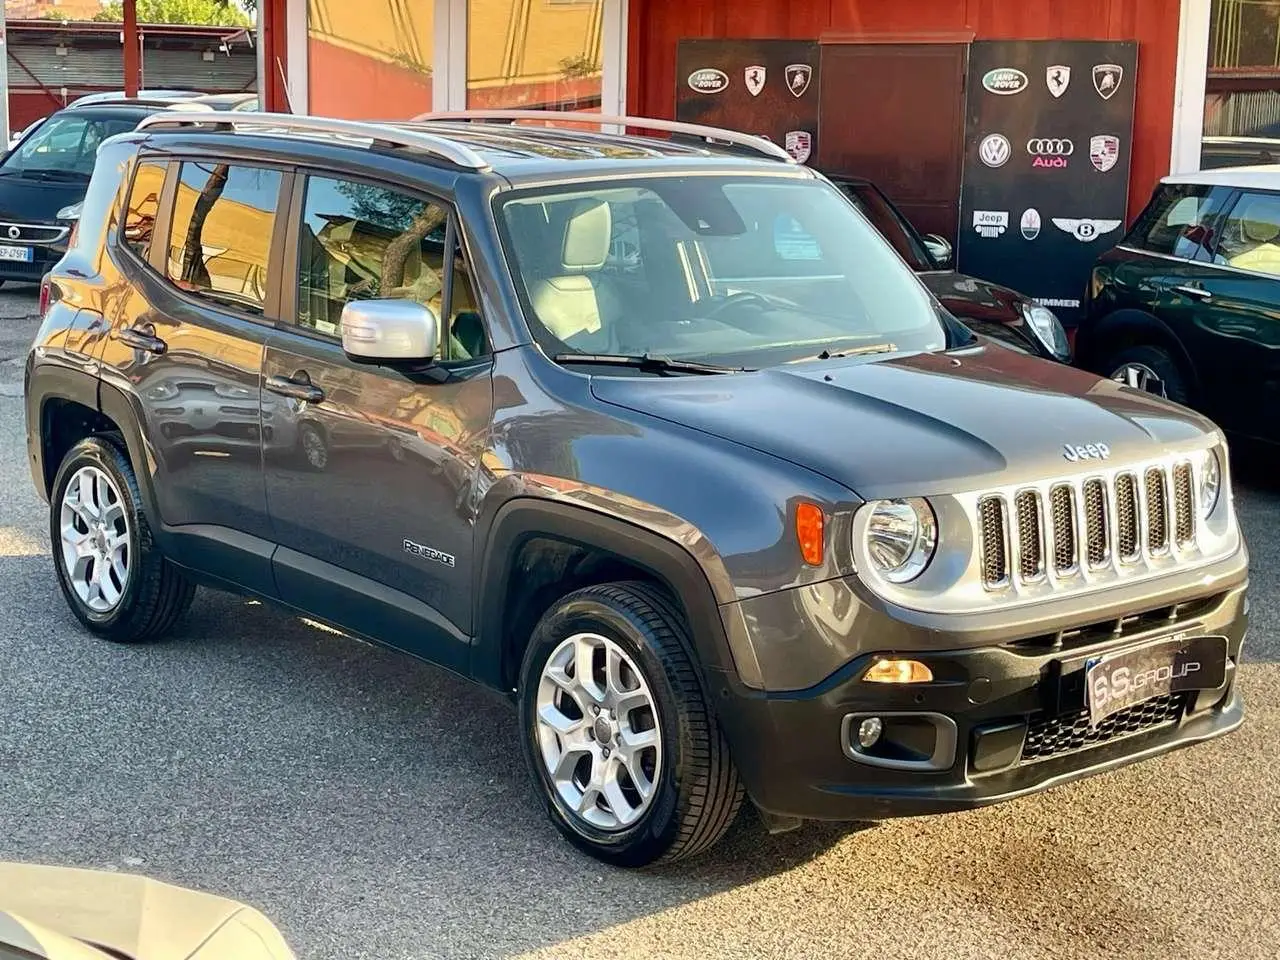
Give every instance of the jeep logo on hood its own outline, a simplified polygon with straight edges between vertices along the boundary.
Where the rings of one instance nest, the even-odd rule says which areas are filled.
[[[687,81],[690,88],[699,93],[710,94],[720,93],[729,86],[729,78],[723,71],[711,68],[702,68],[690,74]]]
[[[998,68],[989,71],[983,76],[982,84],[986,90],[996,95],[1010,95],[1019,93],[1026,89],[1029,84],[1029,80],[1025,73],[1015,68]]]

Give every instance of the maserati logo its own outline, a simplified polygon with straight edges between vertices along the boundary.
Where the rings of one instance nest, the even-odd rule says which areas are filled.
[[[1028,240],[1033,240],[1039,235],[1041,228],[1041,218],[1037,210],[1032,207],[1024,211],[1020,221],[1020,229],[1023,237]]]
[[[1063,65],[1053,65],[1046,68],[1046,83],[1050,93],[1055,98],[1060,98],[1066,91],[1070,83],[1071,67]]]
[[[792,64],[785,67],[784,75],[788,88],[793,96],[797,98],[801,97],[809,87],[813,68],[807,64]]]
[[[1095,168],[1101,172],[1107,172],[1115,166],[1119,158],[1119,138],[1111,135],[1101,135],[1090,138],[1090,158]]]
[[[979,145],[979,154],[983,163],[989,167],[995,168],[1002,166],[1008,161],[1011,155],[1011,144],[1007,138],[999,134],[991,134],[984,138]]]
[[[1084,445],[1064,445],[1064,458],[1072,462],[1095,459],[1100,460],[1107,460],[1110,455],[1109,447],[1103,443],[1092,443]]]
[[[15,225],[12,225],[8,227],[7,233],[9,238],[16,240],[21,236],[21,231],[19,227]]]
[[[1104,99],[1110,99],[1120,87],[1123,76],[1123,67],[1117,64],[1098,64],[1093,67],[1092,72],[1093,83],[1096,91]]]
[[[744,76],[744,82],[748,91],[753,97],[758,96],[765,86],[766,78],[766,67],[759,65],[745,67]]]
[[[785,149],[797,163],[804,164],[811,154],[812,141],[811,134],[806,130],[788,131],[785,136]]]

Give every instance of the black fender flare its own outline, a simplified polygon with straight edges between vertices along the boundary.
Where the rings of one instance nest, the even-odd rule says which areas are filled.
[[[26,426],[29,463],[34,484],[42,497],[47,500],[51,483],[59,464],[46,462],[50,405],[58,400],[73,403],[100,414],[98,394],[99,382],[94,373],[59,363],[29,364],[24,385]]]
[[[714,591],[698,560],[682,545],[648,529],[592,509],[530,496],[518,496],[507,501],[495,512],[474,575],[474,621],[475,629],[471,676],[491,687],[502,690],[506,667],[507,597],[515,571],[512,560],[528,540],[545,537],[588,549],[610,553],[646,571],[663,584],[688,614],[694,649],[687,652],[698,667],[709,696],[729,678],[737,678],[738,672]]]
[[[136,397],[132,397],[102,379],[99,383],[99,411],[117,425],[123,438],[129,458],[134,470],[147,514],[154,519],[152,530],[157,539],[164,539],[164,524],[155,492],[156,452],[144,435],[140,427],[144,414]]]
[[[1091,324],[1083,343],[1083,349],[1077,359],[1080,364],[1103,376],[1108,374],[1099,367],[1110,344],[1128,339],[1159,346],[1169,351],[1186,375],[1193,391],[1198,392],[1201,386],[1195,366],[1183,342],[1165,321],[1146,311],[1133,308],[1123,308],[1108,314]]]

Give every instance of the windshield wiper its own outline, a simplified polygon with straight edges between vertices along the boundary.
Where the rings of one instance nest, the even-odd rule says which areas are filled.
[[[43,180],[83,180],[88,179],[88,175],[77,171],[52,169],[37,169],[20,170],[20,175]]]
[[[823,360],[856,356],[896,352],[898,348],[894,343],[881,343],[872,345],[851,348],[833,353],[825,349],[817,355],[815,359]]]
[[[585,354],[570,353],[555,355],[552,359],[560,363],[574,363],[631,367],[647,372],[663,373],[720,374],[734,372],[749,372],[751,368],[741,367],[734,367],[667,358],[646,353],[641,355],[603,354]]]

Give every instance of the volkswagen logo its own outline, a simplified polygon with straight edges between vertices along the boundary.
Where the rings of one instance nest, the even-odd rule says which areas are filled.
[[[1009,160],[1011,153],[1011,146],[1007,138],[999,134],[991,134],[982,140],[979,147],[979,155],[984,164],[993,168],[1002,166]]]
[[[1074,150],[1074,143],[1068,139],[1032,139],[1027,141],[1026,148],[1029,154],[1041,156],[1071,156]]]
[[[21,235],[21,231],[19,227],[15,225],[8,226],[7,234],[10,239],[18,239]]]

